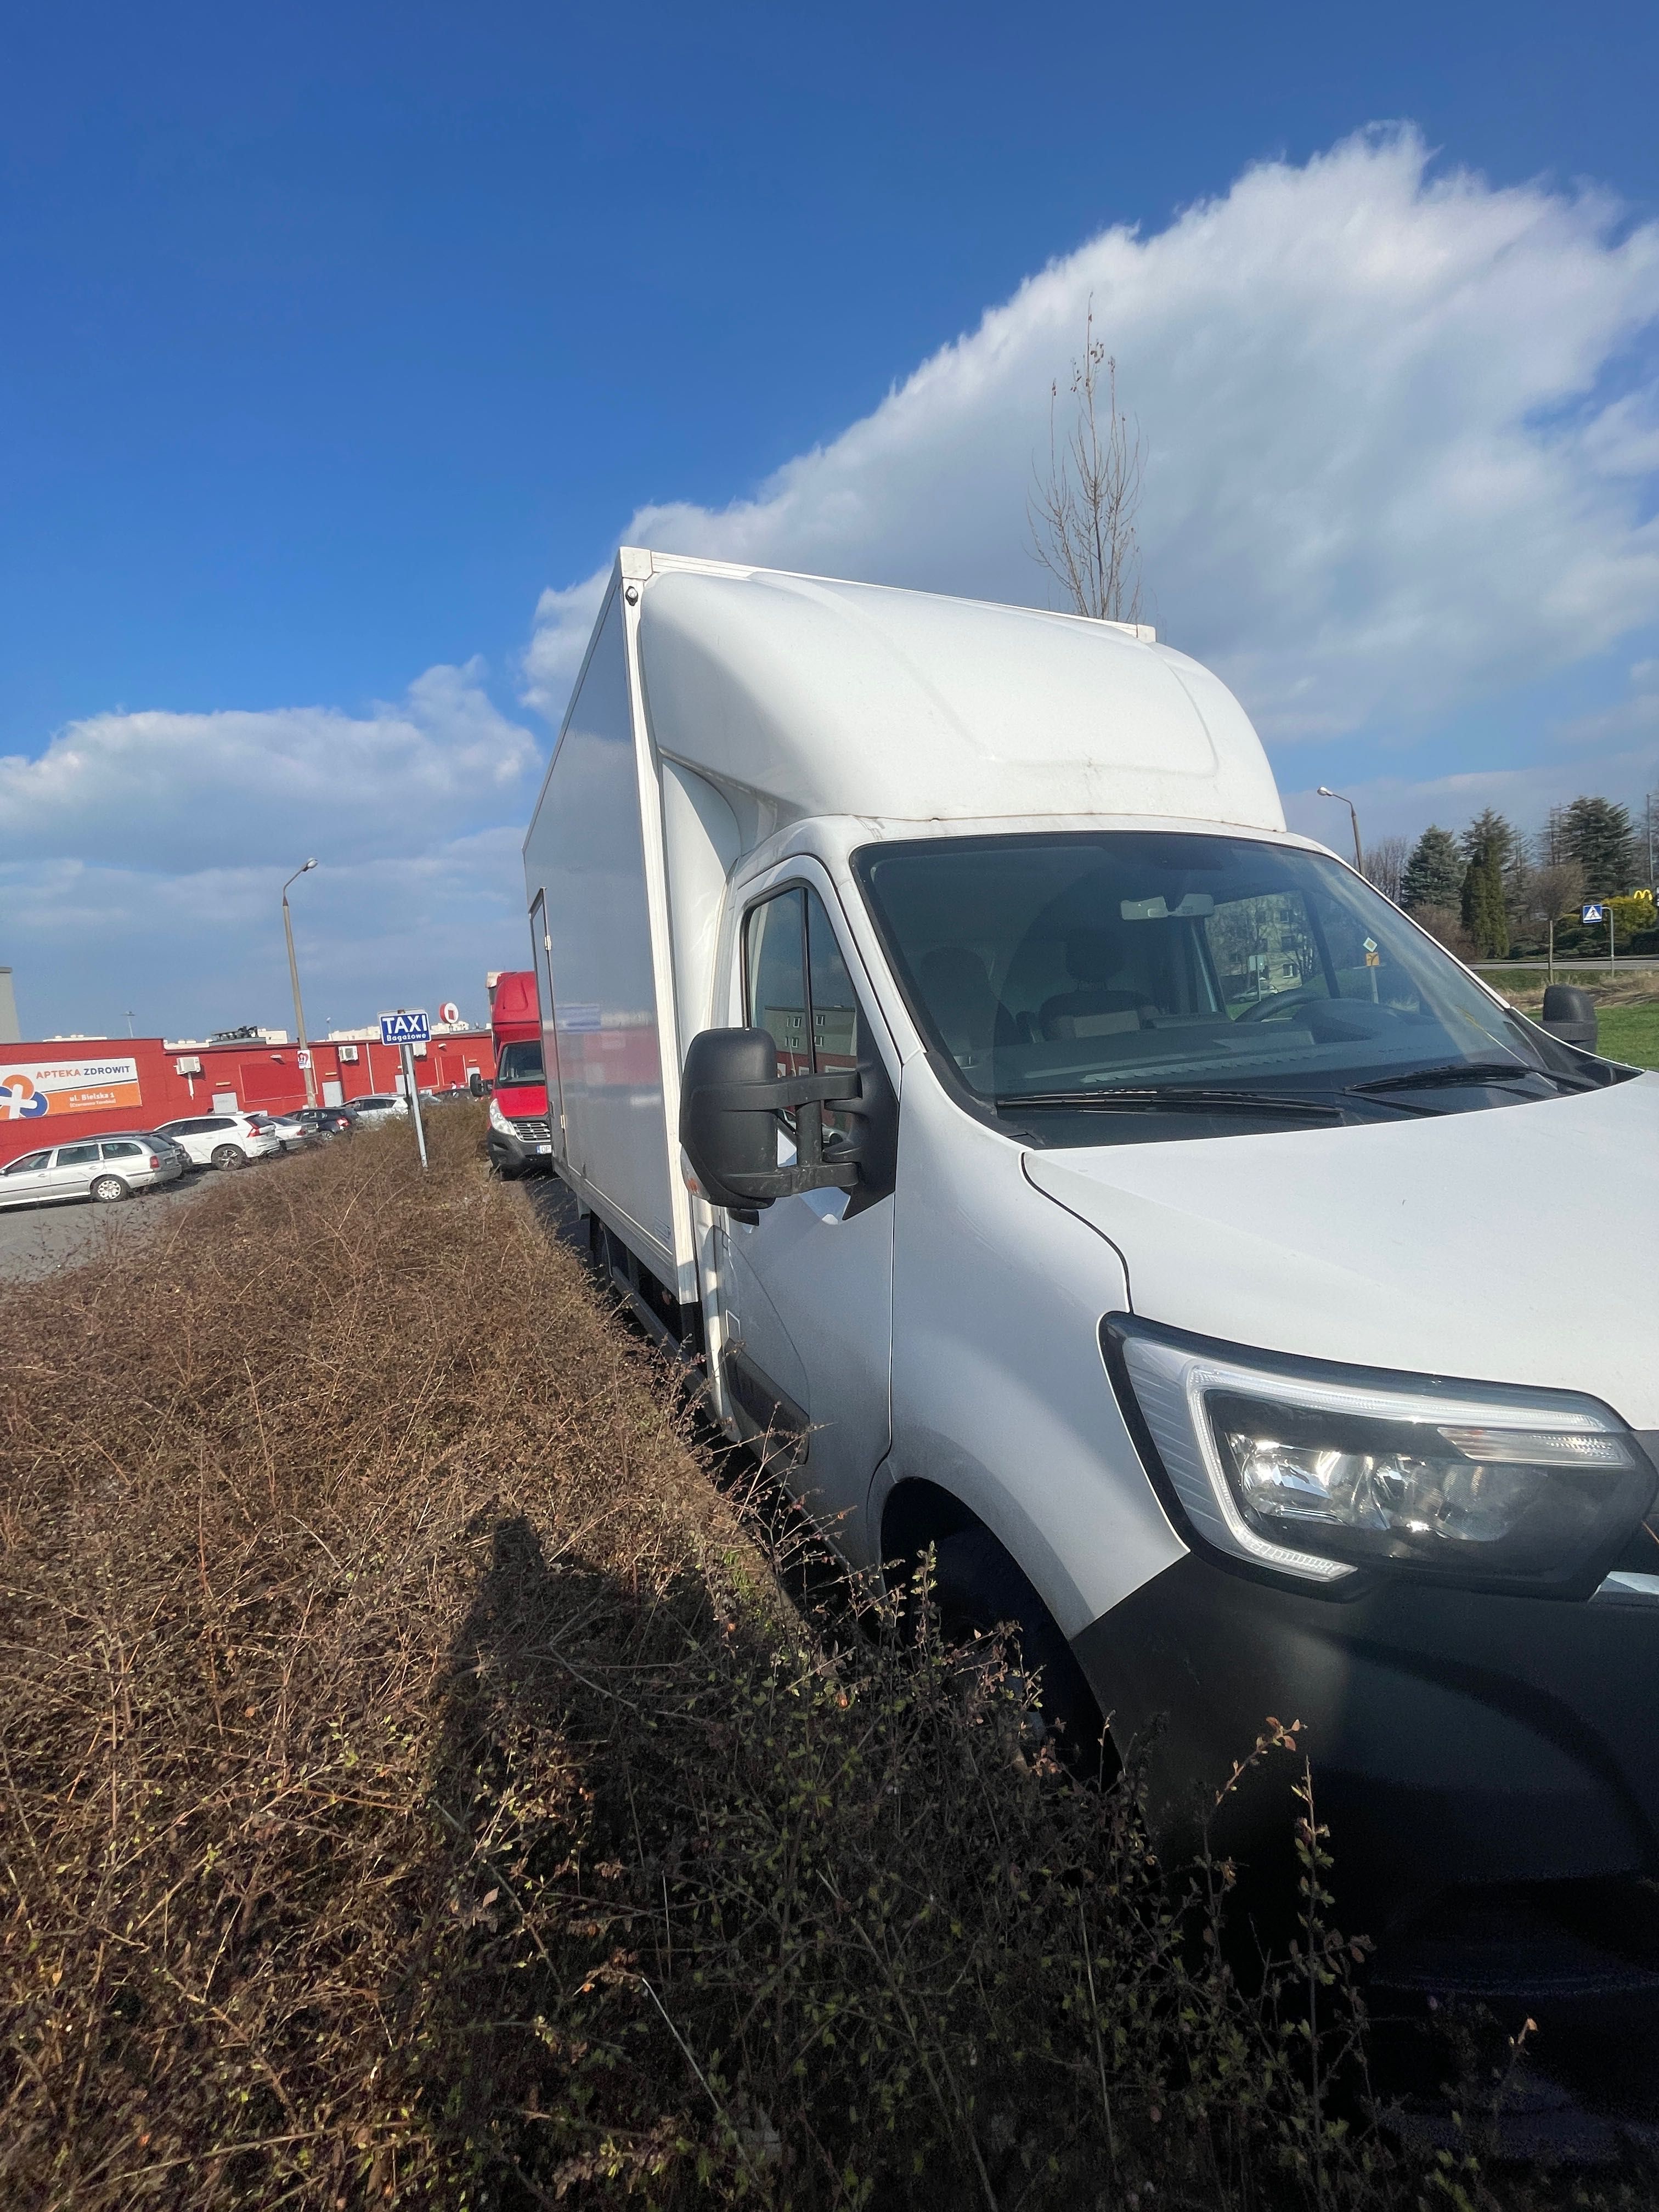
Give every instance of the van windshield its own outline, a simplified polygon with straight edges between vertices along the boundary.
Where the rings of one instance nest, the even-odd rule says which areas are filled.
[[[542,1044],[535,1039],[508,1042],[501,1047],[498,1059],[495,1079],[497,1087],[538,1084],[544,1080]]]
[[[1043,1142],[1086,1144],[1235,1132],[1242,1127],[1345,1121],[1516,1103],[1615,1080],[1626,1072],[1565,1047],[1486,995],[1450,957],[1360,878],[1321,854],[1241,836],[1109,831],[932,839],[861,848],[853,862],[910,1008],[945,1072],[998,1117],[1034,1126]]]

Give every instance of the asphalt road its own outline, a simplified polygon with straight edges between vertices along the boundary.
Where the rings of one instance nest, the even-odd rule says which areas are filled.
[[[0,1212],[0,1289],[94,1255],[106,1238],[125,1238],[177,1219],[179,1212],[218,1179],[215,1170],[204,1170],[114,1205],[96,1204],[89,1200],[13,1208]]]

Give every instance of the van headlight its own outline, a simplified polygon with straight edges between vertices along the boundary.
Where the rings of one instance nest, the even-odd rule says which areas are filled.
[[[1598,1401],[1570,1394],[1465,1383],[1257,1354],[1116,1314],[1102,1322],[1102,1345],[1129,1425],[1201,1540],[1243,1560],[1328,1586],[1369,1566],[1477,1586],[1587,1594],[1650,1504],[1659,1475],[1625,1425]]]
[[[492,1094],[488,1111],[489,1125],[501,1133],[511,1136],[515,1133],[512,1124],[501,1108],[498,1099]]]

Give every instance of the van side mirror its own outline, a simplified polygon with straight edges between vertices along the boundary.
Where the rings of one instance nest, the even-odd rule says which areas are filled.
[[[709,1203],[740,1212],[769,1206],[778,1198],[815,1188],[854,1189],[859,1178],[854,1158],[825,1159],[822,1108],[828,1102],[858,1098],[861,1079],[853,1069],[823,1075],[778,1076],[775,1042],[768,1030],[756,1029],[728,1029],[702,1031],[689,1044],[682,1075],[680,1141]],[[797,1162],[781,1168],[777,1162],[777,1115],[794,1115]]]
[[[473,1071],[469,1079],[469,1089],[471,1096],[476,1098],[482,1098],[484,1094],[484,1085],[480,1072]]]
[[[1597,1046],[1597,1018],[1595,1001],[1588,991],[1565,985],[1550,985],[1545,991],[1540,1025],[1563,1042],[1594,1051]]]

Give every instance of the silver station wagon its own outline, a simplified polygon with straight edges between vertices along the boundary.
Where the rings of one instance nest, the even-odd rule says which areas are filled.
[[[63,1144],[25,1154],[0,1170],[0,1208],[84,1199],[114,1203],[145,1188],[178,1180],[183,1170],[176,1152],[161,1150],[143,1136],[118,1134]]]

